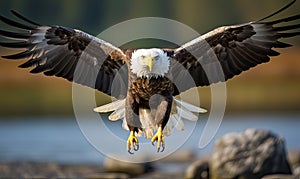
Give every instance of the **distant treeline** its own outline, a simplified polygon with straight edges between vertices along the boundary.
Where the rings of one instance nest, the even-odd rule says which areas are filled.
[[[258,19],[270,14],[290,1],[258,0],[228,0],[224,1],[216,0],[153,0],[149,1],[133,0],[119,1],[121,0],[0,0],[0,11],[2,15],[9,16],[9,10],[13,9],[18,11],[28,17],[43,24],[55,24],[78,28],[93,34],[98,34],[103,30],[117,23],[134,18],[141,17],[147,17],[151,16],[169,18],[181,22],[190,26],[200,33],[204,33],[218,26],[245,22]],[[299,13],[300,3],[297,2],[287,13],[281,15],[290,15]]]

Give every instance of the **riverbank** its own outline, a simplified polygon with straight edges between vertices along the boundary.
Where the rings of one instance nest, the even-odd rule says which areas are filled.
[[[203,157],[193,157],[193,160],[189,157],[183,160],[182,160],[181,156],[186,156],[188,152],[192,157],[192,152],[186,151],[182,153],[180,152],[173,156],[173,157],[154,162],[148,163],[133,164],[127,163],[120,165],[120,162],[114,161],[119,163],[118,166],[110,166],[106,163],[100,164],[64,164],[52,162],[30,162],[26,161],[14,162],[0,162],[0,178],[46,178],[50,179],[63,178],[73,178],[96,179],[108,179],[117,178],[121,179],[134,178],[152,179],[154,178],[161,179],[159,178],[182,179],[188,176],[197,176],[203,179],[208,179],[209,172],[208,169],[208,162],[210,155]],[[299,165],[300,157],[300,151],[288,151],[288,157],[291,168],[295,176],[300,174],[300,169]],[[287,175],[287,177],[292,177],[292,175]],[[105,160],[111,160],[110,158]],[[179,161],[178,158],[181,158]]]
[[[128,172],[120,170],[113,171],[110,169],[105,168],[103,164],[63,164],[51,162],[27,162],[24,161],[20,162],[8,162],[0,163],[0,178],[56,178],[78,178],[95,179],[118,178],[130,178],[134,177],[143,178],[165,178],[180,179],[184,178],[184,174],[186,169],[190,162],[178,163],[164,163],[157,162],[145,164],[125,164],[126,166],[122,169],[127,169]],[[143,169],[141,172],[141,167]]]

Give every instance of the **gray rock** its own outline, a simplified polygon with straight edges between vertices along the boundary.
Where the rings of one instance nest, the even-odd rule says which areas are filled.
[[[159,160],[159,162],[172,163],[181,163],[190,162],[194,160],[195,158],[195,153],[194,155],[193,151],[187,150],[181,150],[177,151],[164,158]]]
[[[290,164],[290,165],[294,167],[299,165],[300,163],[300,151],[292,150],[294,151],[289,151],[288,154],[288,160]]]
[[[123,173],[99,173],[97,174],[90,175],[84,178],[88,179],[127,179],[131,177],[127,174]]]
[[[212,179],[235,178],[241,178],[245,179],[260,178],[268,174],[291,174],[291,170],[287,159],[285,147],[284,139],[276,135],[269,131],[260,130],[254,129],[249,129],[245,131],[240,133],[234,133],[226,134],[216,142],[214,150],[211,157],[210,164],[210,175]]]
[[[129,163],[116,160],[110,158],[106,158],[103,164],[103,167],[106,172],[117,172],[129,174],[129,175],[134,176],[140,175],[153,170],[153,167],[151,163]]]
[[[276,174],[272,175],[268,175],[263,177],[262,179],[298,179],[300,178],[295,178],[295,176],[291,175],[279,174]]]
[[[298,179],[300,178],[300,164],[299,166],[295,166],[293,169],[293,175]]]
[[[209,164],[208,160],[205,160],[201,159],[192,163],[187,169],[185,173],[185,178],[188,179],[208,179],[209,177]]]
[[[85,176],[89,175],[92,173],[98,173],[102,171],[102,167],[97,165],[78,165],[72,164],[72,165],[53,163],[28,162],[16,162],[12,163],[0,163],[0,178],[85,178]]]
[[[161,171],[154,171],[156,172],[152,172],[142,175],[141,175],[137,178],[142,179],[183,179],[183,173],[179,172],[170,172],[172,173],[166,172],[168,173]]]

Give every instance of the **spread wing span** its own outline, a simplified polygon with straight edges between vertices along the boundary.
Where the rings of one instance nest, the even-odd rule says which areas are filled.
[[[206,86],[218,82],[227,80],[259,64],[267,62],[270,60],[270,56],[276,56],[280,54],[272,48],[285,48],[291,46],[291,45],[279,41],[279,39],[300,35],[300,24],[293,22],[300,19],[300,14],[293,16],[277,20],[267,22],[263,22],[267,19],[281,12],[291,6],[296,0],[290,3],[276,12],[260,20],[243,24],[237,25],[220,27],[183,45],[173,51],[173,58],[187,69],[195,82],[197,86]],[[185,81],[183,75],[178,75],[174,78],[179,78],[178,81]],[[184,91],[191,87],[187,85]]]
[[[41,25],[27,19],[13,10],[12,12],[18,19],[23,21],[22,23],[0,16],[0,20],[14,29],[13,31],[0,30],[0,36],[4,37],[5,41],[0,41],[0,46],[18,50],[18,52],[10,55],[2,56],[4,58],[14,60],[26,60],[26,62],[20,65],[21,68],[32,68],[31,73],[43,73],[48,76],[54,76],[61,77],[74,82],[94,88],[111,96],[111,87],[115,76],[120,69],[125,63],[126,59],[126,55],[118,48],[102,40],[76,29],[59,26],[49,26]],[[126,79],[128,75],[126,72],[126,76],[122,75]],[[15,32],[18,28],[20,32]]]

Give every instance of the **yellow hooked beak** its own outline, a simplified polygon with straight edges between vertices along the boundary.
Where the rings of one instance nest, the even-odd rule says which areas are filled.
[[[150,56],[148,59],[148,64],[147,64],[151,73],[152,70],[152,64],[153,58]]]

